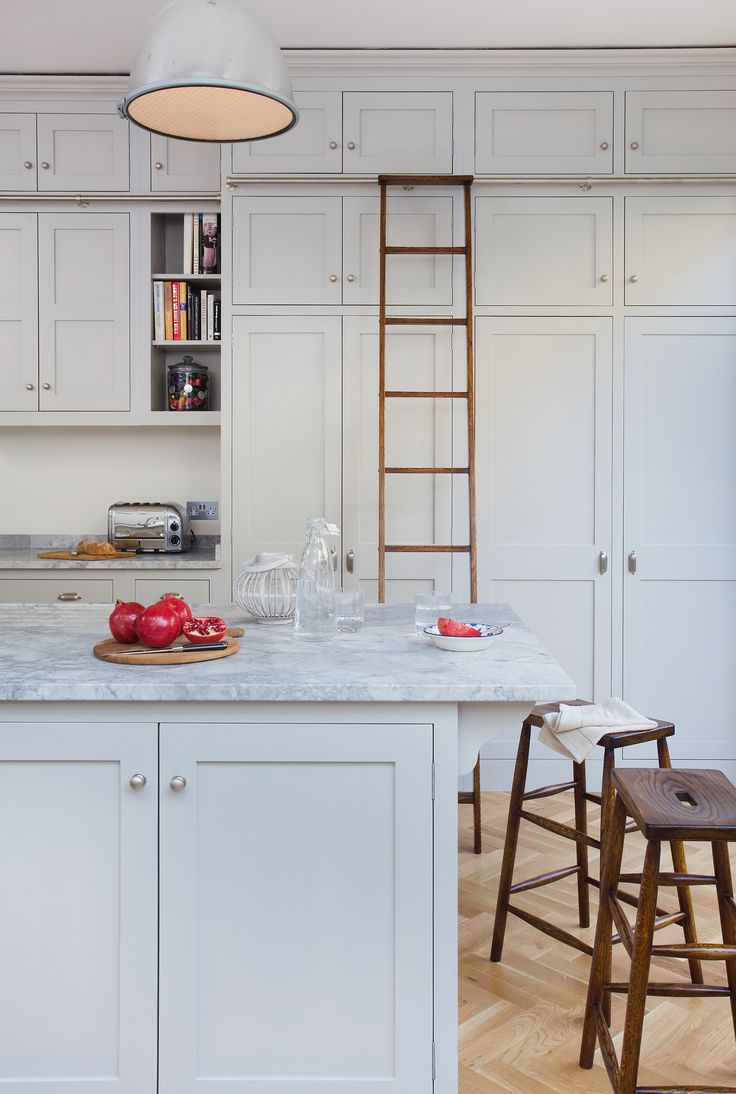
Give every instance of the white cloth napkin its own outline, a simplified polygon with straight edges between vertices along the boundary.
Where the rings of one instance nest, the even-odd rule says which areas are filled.
[[[571,756],[576,762],[581,763],[599,740],[612,729],[646,729],[656,727],[657,723],[643,716],[619,698],[611,698],[602,703],[579,706],[560,705],[559,712],[545,714],[543,718],[544,724],[540,731],[539,740],[553,750],[566,756]]]

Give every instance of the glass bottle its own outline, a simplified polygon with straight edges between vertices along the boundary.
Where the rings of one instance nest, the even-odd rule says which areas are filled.
[[[314,518],[307,521],[307,539],[302,553],[298,571],[294,625],[294,636],[313,641],[329,640],[336,636],[335,574],[332,557],[327,544],[327,536],[337,531],[323,518]]]

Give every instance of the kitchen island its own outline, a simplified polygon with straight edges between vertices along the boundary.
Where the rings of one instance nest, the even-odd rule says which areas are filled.
[[[371,608],[363,631],[316,645],[292,639],[289,628],[248,625],[238,654],[218,661],[169,667],[117,666],[94,660],[90,649],[106,635],[107,608],[84,605],[42,606],[0,605],[3,657],[0,667],[0,870],[6,895],[0,906],[4,988],[0,993],[0,1081],[8,1094],[34,1089],[45,1094],[155,1094],[266,1094],[428,1093],[457,1091],[456,1012],[457,776],[472,769],[483,741],[512,733],[535,702],[575,696],[574,684],[507,605],[473,606],[469,617],[511,626],[484,653],[450,654],[413,635],[413,607]],[[217,610],[232,624],[244,621],[236,608]]]

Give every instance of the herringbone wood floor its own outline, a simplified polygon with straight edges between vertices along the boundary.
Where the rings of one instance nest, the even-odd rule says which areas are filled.
[[[509,794],[483,793],[483,855],[472,854],[472,808],[460,807],[460,997],[459,1002],[460,1094],[610,1094],[610,1087],[598,1053],[593,1071],[579,1069],[577,1062],[589,967],[588,957],[560,944],[509,915],[503,962],[491,965],[489,953]],[[736,1086],[736,1045],[728,1000],[649,999],[644,1031],[639,1083]],[[532,825],[522,824],[517,863],[516,880],[573,863],[570,844]],[[548,916],[569,930],[577,929],[575,877],[514,898],[535,914]],[[700,940],[720,940],[720,928],[712,888],[693,889]],[[533,802],[536,810],[571,823],[569,795]],[[688,978],[686,962],[659,959],[650,979]],[[712,874],[710,849],[688,844],[688,868]],[[628,836],[624,869],[640,870],[644,843],[636,832]],[[620,1051],[624,1001],[614,996],[613,1023],[616,1047]],[[724,964],[710,961],[705,968],[708,982],[725,983]],[[628,961],[617,946],[613,978],[628,979]],[[658,933],[658,941],[682,941],[682,932],[674,927]],[[660,904],[675,908],[671,890],[662,890]],[[592,942],[597,904],[593,896],[592,928],[580,934]],[[597,820],[595,808],[590,806],[590,822]],[[669,868],[669,854],[665,850],[662,861]],[[732,863],[736,870],[736,848],[732,848]]]

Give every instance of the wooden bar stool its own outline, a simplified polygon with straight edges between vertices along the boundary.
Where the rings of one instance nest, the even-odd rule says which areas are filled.
[[[589,887],[599,887],[599,880],[590,875],[587,852],[590,847],[600,849],[611,822],[614,798],[612,782],[616,749],[657,741],[659,768],[672,768],[667,739],[675,733],[675,726],[671,722],[658,721],[655,728],[640,730],[611,730],[596,743],[605,751],[601,795],[587,791],[585,763],[572,763],[573,776],[571,781],[526,791],[526,783],[532,727],[541,728],[544,714],[559,711],[559,703],[536,706],[522,725],[510,801],[490,960],[496,962],[501,960],[508,914],[512,914],[557,940],[589,955],[593,953],[592,947],[568,931],[511,903],[510,897],[577,874],[578,915],[580,926],[584,928],[590,925]],[[513,876],[519,831],[523,819],[576,843],[576,864],[514,883]],[[573,791],[575,821],[574,828],[525,809],[526,802],[567,792]],[[665,909],[657,908],[657,928],[674,923],[681,923],[687,942],[697,942],[691,897],[688,888],[678,887],[679,913],[668,913]],[[586,805],[589,801],[601,806],[601,818],[599,838],[588,834]],[[671,845],[674,870],[681,873],[686,871],[685,852],[681,841],[673,838]],[[703,982],[700,961],[694,957],[689,964],[693,983]],[[638,898],[622,892],[619,899],[635,906]],[[583,700],[577,700],[564,705],[589,705]]]
[[[597,1037],[614,1094],[659,1094],[691,1091],[736,1094],[736,1087],[695,1086],[637,1087],[637,1080],[646,996],[729,997],[736,1037],[736,909],[727,841],[736,841],[736,789],[722,772],[703,770],[626,769],[613,773],[612,782],[616,792],[615,809],[606,849],[593,960],[591,970],[580,1059],[581,1068],[592,1068]],[[712,884],[716,887],[723,942],[653,945],[658,885],[673,886],[684,892],[689,884]],[[649,982],[650,961],[655,956],[726,962],[727,985]],[[690,875],[685,872],[660,873],[661,842],[687,840],[711,842],[714,868],[714,875]],[[621,874],[621,865],[627,815],[632,816],[647,841],[643,874]],[[628,995],[620,1064],[617,1057],[603,1002],[615,991]],[[632,964],[628,983],[611,982],[611,932],[614,922]],[[619,883],[640,881],[636,923],[633,929],[620,903]]]

